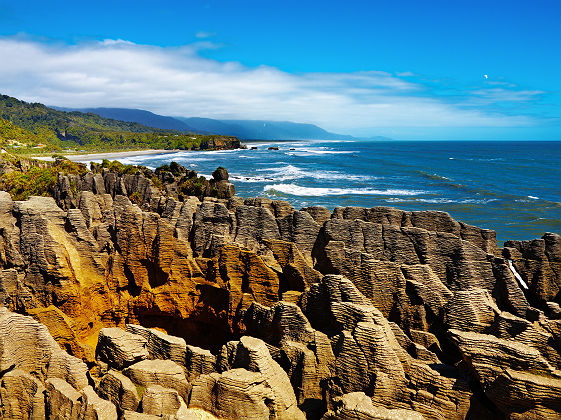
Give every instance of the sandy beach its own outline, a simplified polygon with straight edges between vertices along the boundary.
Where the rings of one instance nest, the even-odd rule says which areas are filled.
[[[72,154],[64,154],[69,160],[74,161],[99,160],[104,159],[113,160],[125,157],[133,156],[159,154],[175,153],[180,150],[152,149],[149,150],[140,150],[132,151],[112,152],[94,153]],[[49,161],[54,161],[54,158],[51,156],[30,156],[31,158],[40,160]]]

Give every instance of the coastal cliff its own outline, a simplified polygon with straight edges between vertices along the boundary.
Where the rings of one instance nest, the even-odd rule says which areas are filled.
[[[561,285],[561,236],[550,233],[531,241],[509,241],[499,249],[494,232],[455,221],[447,213],[431,211],[411,212],[388,208],[293,208],[289,203],[262,198],[237,198],[225,170],[219,168],[206,184],[182,168],[165,168],[156,174],[141,168],[130,174],[100,166],[78,174],[59,173],[48,198],[31,196],[27,201],[14,201],[7,192],[0,192],[0,346],[0,408],[3,418],[149,418],[153,415],[175,418],[341,418],[368,419],[561,418],[561,309],[558,302]]]

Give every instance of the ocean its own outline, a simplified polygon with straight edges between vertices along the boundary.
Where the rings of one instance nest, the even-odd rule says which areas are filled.
[[[295,208],[318,205],[332,209],[338,206],[390,206],[406,210],[438,210],[448,212],[457,220],[496,231],[500,243],[509,239],[526,240],[541,237],[544,232],[561,233],[561,142],[423,141],[317,141],[247,142],[248,147],[255,146],[257,150],[214,151],[206,152],[184,151],[166,154],[133,156],[119,159],[124,163],[144,165],[153,168],[171,161],[175,161],[208,177],[218,165],[227,168],[238,195],[244,197],[261,196],[289,201]],[[267,150],[277,146],[280,150]]]

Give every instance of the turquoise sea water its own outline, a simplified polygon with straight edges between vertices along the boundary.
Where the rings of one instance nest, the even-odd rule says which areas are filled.
[[[440,210],[448,212],[458,220],[482,227],[496,230],[499,241],[540,237],[545,231],[561,233],[561,142],[417,142],[395,141],[378,142],[350,141],[288,141],[278,142],[246,143],[250,146],[257,146],[258,150],[246,150],[203,152],[180,152],[168,154],[129,157],[120,159],[123,163],[141,164],[153,168],[173,160],[208,176],[218,166],[226,167],[240,197],[261,196],[290,201],[296,208],[320,204],[332,210],[335,206],[391,206],[407,210]],[[271,146],[279,146],[279,151],[266,149]]]

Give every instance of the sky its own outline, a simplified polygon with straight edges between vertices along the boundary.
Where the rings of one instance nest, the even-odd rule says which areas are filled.
[[[0,0],[0,93],[26,100],[64,107],[114,107],[139,108],[165,115],[237,119],[266,119],[313,123],[331,131],[359,136],[385,136],[397,139],[429,140],[460,139],[517,140],[561,140],[561,0],[506,1],[453,0],[417,1],[274,1],[268,0],[114,1],[79,2],[73,1]]]

